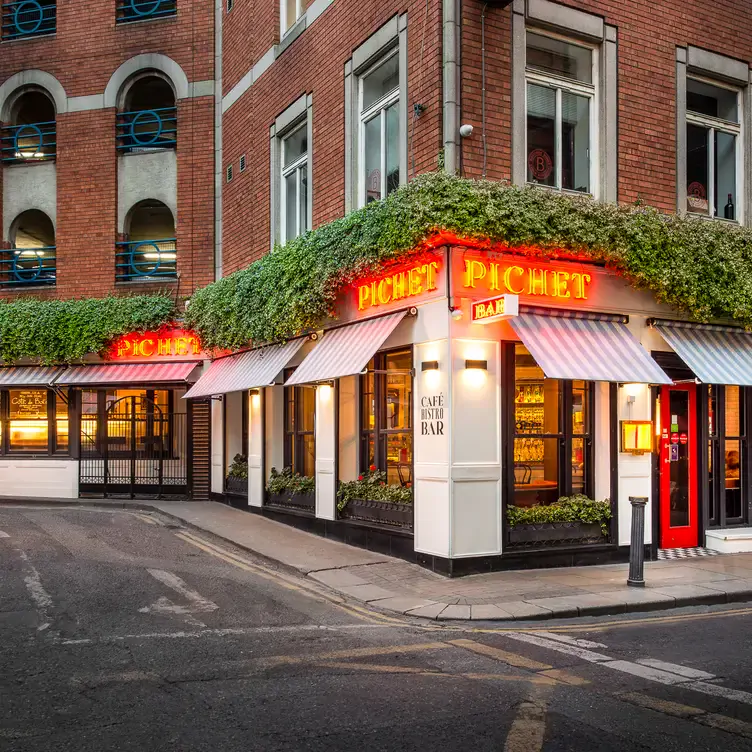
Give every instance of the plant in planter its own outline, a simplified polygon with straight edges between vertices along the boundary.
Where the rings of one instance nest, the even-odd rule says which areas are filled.
[[[315,478],[302,475],[293,471],[291,467],[286,467],[280,472],[272,468],[266,489],[270,503],[315,509]]]
[[[242,454],[236,454],[230,466],[226,480],[226,488],[228,492],[247,494],[248,490],[248,460],[246,456]]]
[[[527,544],[551,542],[564,543],[568,541],[584,540],[588,542],[598,542],[606,538],[609,532],[609,521],[612,515],[610,500],[595,501],[582,494],[578,494],[568,497],[561,497],[554,504],[529,507],[508,507],[507,518],[510,528],[510,543]]]
[[[412,527],[412,513],[413,491],[411,486],[391,485],[387,483],[386,473],[376,469],[375,465],[371,465],[368,471],[359,476],[357,480],[340,483],[337,506],[340,513],[350,518],[382,523],[404,527]]]

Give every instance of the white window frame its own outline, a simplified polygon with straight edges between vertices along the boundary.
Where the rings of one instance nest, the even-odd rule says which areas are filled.
[[[739,87],[723,83],[717,80],[692,73],[687,75],[687,81],[692,80],[736,93],[737,99],[737,123],[693,112],[685,107],[685,128],[691,124],[708,129],[708,205],[711,210],[708,214],[689,210],[687,201],[685,199],[685,208],[687,213],[695,216],[743,224],[744,208],[744,159],[743,136],[743,101],[742,92]],[[716,130],[736,137],[735,166],[736,187],[735,196],[736,216],[734,220],[727,220],[719,214],[719,207],[715,205],[715,134]]]
[[[399,48],[395,47],[377,61],[358,77],[358,143],[359,151],[358,162],[359,166],[358,183],[358,206],[362,207],[366,205],[367,182],[365,152],[365,125],[375,117],[380,117],[381,149],[381,182],[380,199],[386,198],[387,183],[386,110],[396,103],[401,106],[399,81],[395,88],[364,110],[363,105],[364,80],[377,69],[388,62],[391,58],[399,55]],[[398,132],[398,160],[399,158],[399,140],[403,135]],[[400,171],[404,168],[400,164]]]
[[[527,67],[526,60],[525,75],[524,112],[525,120],[524,150],[525,160],[525,178],[527,184],[560,192],[598,197],[600,193],[599,177],[600,173],[599,114],[599,82],[600,78],[599,63],[599,46],[568,36],[558,34],[527,25],[525,36],[525,50],[527,50],[527,32],[561,41],[587,49],[591,52],[592,66],[591,79],[593,83],[589,84],[553,74],[549,74]],[[555,127],[555,187],[527,181],[528,129],[527,124],[528,102],[528,83],[552,89],[556,92]],[[563,91],[585,97],[590,100],[589,113],[590,144],[588,152],[590,190],[585,192],[562,188],[562,140],[561,95]]]
[[[280,0],[280,35],[283,37],[291,30],[294,25],[302,16],[304,11],[303,6],[303,0],[296,0],[296,17],[290,21],[287,17],[287,0]]]
[[[306,178],[308,182],[308,190],[310,190],[310,180],[308,174],[309,143],[306,143],[306,151],[289,166],[285,167],[285,153],[287,140],[300,131],[308,128],[307,120],[304,119],[280,137],[280,169],[281,173],[280,186],[280,242],[283,246],[288,240],[295,239],[287,237],[287,201],[286,178],[296,172],[296,228],[297,232],[294,237],[298,237],[308,230],[308,213],[307,209],[308,197],[306,197],[305,217],[301,217],[300,195],[301,185],[301,167],[306,167]]]

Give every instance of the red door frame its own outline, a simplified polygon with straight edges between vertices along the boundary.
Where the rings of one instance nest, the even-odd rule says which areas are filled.
[[[659,536],[661,548],[685,548],[698,546],[699,534],[699,514],[697,432],[697,384],[679,384],[670,386],[663,386],[660,391],[661,431],[659,459],[660,467],[660,510],[659,514],[660,524]],[[689,522],[688,526],[670,527],[670,485],[669,458],[671,439],[670,391],[688,391],[688,421],[687,466],[688,470]]]

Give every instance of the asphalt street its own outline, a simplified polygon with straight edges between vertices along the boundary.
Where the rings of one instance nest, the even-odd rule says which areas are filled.
[[[694,608],[640,616],[516,624],[499,629],[491,623],[443,624],[396,618],[345,601],[326,589],[201,534],[144,512],[89,508],[0,506],[0,749],[10,752],[167,750],[227,752],[255,750],[503,750],[510,752],[613,750],[752,750],[752,605]]]

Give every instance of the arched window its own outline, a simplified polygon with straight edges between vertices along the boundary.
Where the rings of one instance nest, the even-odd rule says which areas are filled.
[[[2,40],[6,41],[46,34],[56,33],[56,0],[14,0],[2,4]]]
[[[54,285],[56,281],[56,260],[55,231],[52,221],[44,212],[34,209],[23,212],[12,222],[10,234],[12,249],[0,251],[0,286],[13,287],[35,285]]]
[[[10,124],[2,128],[2,157],[4,162],[11,163],[33,162],[51,160],[56,157],[56,114],[53,101],[46,92],[40,89],[29,89],[19,94],[10,108]]]
[[[117,22],[121,23],[154,19],[177,14],[177,0],[118,0],[117,7]]]
[[[171,85],[164,77],[151,73],[145,73],[133,80],[122,98],[122,107],[117,119],[117,145],[120,152],[143,152],[176,147],[177,115],[175,94]]]
[[[163,278],[173,278],[177,276],[175,224],[173,214],[166,205],[157,200],[146,200],[138,203],[129,212],[125,225],[127,240],[117,243],[116,262],[116,281],[156,280]]]

